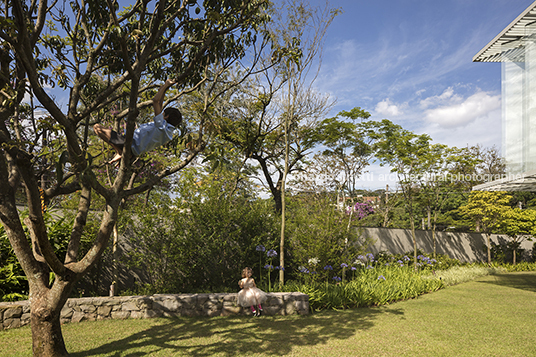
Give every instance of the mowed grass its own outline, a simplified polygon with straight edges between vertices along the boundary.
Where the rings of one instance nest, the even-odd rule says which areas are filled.
[[[355,356],[536,356],[536,272],[524,273],[510,273],[483,277],[410,300],[382,307],[337,311],[325,311],[307,316],[264,317],[188,318],[133,320],[108,320],[63,325],[63,331],[68,349],[74,357],[99,356]],[[31,356],[30,328],[0,331],[0,356]]]

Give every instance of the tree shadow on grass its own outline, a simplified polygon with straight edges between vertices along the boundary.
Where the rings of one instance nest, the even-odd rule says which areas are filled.
[[[490,279],[487,279],[479,282],[485,283],[503,286],[512,288],[536,292],[536,274],[533,272],[520,272],[516,273],[510,273],[493,275]]]
[[[270,316],[258,318],[245,317],[205,318],[175,318],[163,319],[161,324],[152,326],[143,331],[135,333],[125,339],[110,340],[98,348],[70,354],[74,357],[84,357],[100,355],[119,356],[138,356],[165,351],[166,355],[210,356],[217,354],[228,355],[246,355],[254,353],[261,355],[284,355],[289,353],[296,347],[314,346],[324,344],[333,339],[343,340],[352,337],[357,331],[370,329],[379,314],[404,314],[401,310],[388,307],[364,308],[340,311],[328,311],[307,316],[274,317]]]

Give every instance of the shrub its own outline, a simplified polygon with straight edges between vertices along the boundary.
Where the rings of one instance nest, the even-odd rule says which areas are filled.
[[[343,269],[340,264],[345,263],[348,267],[358,254],[363,253],[363,246],[369,245],[362,241],[358,230],[350,226],[353,218],[344,212],[339,211],[330,197],[323,195],[305,195],[296,197],[289,201],[289,207],[287,217],[287,230],[289,258],[287,266],[292,268],[289,275],[299,279],[305,279],[304,272],[308,272],[306,276],[307,281],[319,282],[332,279],[337,276],[342,279]]]
[[[0,268],[0,301],[10,301],[23,300],[28,298],[29,290],[27,279],[15,255],[2,225],[0,225],[0,261],[2,265]],[[67,214],[61,218],[56,218],[47,211],[44,215],[45,223],[47,226],[48,237],[56,254],[60,259],[64,259],[67,249],[74,218]],[[81,244],[82,249],[88,249],[83,238]],[[23,219],[28,213],[22,211],[21,218]],[[29,234],[27,234],[29,240]]]
[[[220,199],[216,196],[193,202],[189,202],[187,207],[180,209],[173,209],[162,207],[152,211],[147,209],[133,213],[124,235],[129,238],[132,249],[126,255],[127,266],[144,269],[149,279],[148,285],[139,283],[137,289],[141,292],[176,293],[180,292],[237,291],[242,269],[246,266],[257,267],[259,263],[256,247],[261,244],[272,247],[277,238],[271,206],[262,201],[249,202],[244,200]]]

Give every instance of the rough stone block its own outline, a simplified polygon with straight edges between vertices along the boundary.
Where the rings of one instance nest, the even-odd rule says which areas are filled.
[[[221,311],[221,316],[225,316],[238,315],[243,314],[243,308],[239,306],[233,305],[228,305],[224,303],[224,304]]]
[[[163,311],[162,314],[163,317],[181,317],[182,315],[183,314],[179,311],[175,311],[171,312],[167,311]]]
[[[80,308],[81,311],[88,314],[93,313],[95,313],[97,309],[94,305],[84,304],[86,305],[81,305]]]
[[[237,299],[237,294],[235,293],[231,293],[227,294],[224,294],[223,299],[224,302],[230,301],[231,302],[236,303]]]
[[[283,315],[283,311],[280,305],[266,305],[266,303],[263,307],[263,309],[266,315],[271,315],[269,316],[278,315]]]
[[[21,327],[21,322],[19,318],[8,318],[3,321],[3,328],[6,329],[17,328]]]
[[[180,294],[177,298],[180,300],[184,307],[185,306],[194,306],[197,302],[197,295],[195,294],[190,295],[188,294]]]
[[[94,321],[97,320],[97,314],[95,313],[87,313],[86,315],[85,313],[84,320],[90,321]]]
[[[298,314],[303,315],[309,314],[309,305],[308,301],[296,301],[296,310]]]
[[[70,307],[65,307],[61,310],[60,315],[60,317],[63,318],[71,318],[74,312],[74,309]]]
[[[123,303],[121,309],[124,311],[139,311],[140,309],[140,308],[136,303],[136,301],[127,301]]]
[[[184,309],[183,312],[183,316],[192,317],[194,317],[199,316],[199,312],[197,310],[193,309]]]
[[[14,306],[5,310],[3,315],[3,319],[6,320],[14,318],[20,318],[22,315],[22,307],[20,306]]]
[[[30,313],[23,313],[23,314],[20,319],[21,321],[21,325],[24,326],[30,323],[31,317]]]
[[[149,297],[142,297],[137,300],[137,303],[136,303],[140,310],[151,309],[152,309],[153,304],[153,300]]]
[[[143,318],[151,318],[160,317],[162,316],[162,312],[159,310],[154,310],[150,309],[152,310],[146,310],[143,316]]]
[[[97,309],[97,314],[98,316],[107,317],[110,315],[112,308],[113,307],[109,306],[103,305],[105,306],[99,306]]]
[[[130,314],[130,318],[137,319],[142,319],[144,316],[144,312],[140,311],[131,311]]]
[[[126,319],[130,317],[131,313],[130,311],[113,311],[111,314],[112,319]]]
[[[182,301],[176,298],[171,298],[160,301],[154,301],[153,304],[153,308],[159,308],[164,311],[177,311],[183,306]]]
[[[71,317],[71,322],[79,322],[84,320],[85,314],[83,312],[79,311],[75,311],[73,314],[72,319]]]

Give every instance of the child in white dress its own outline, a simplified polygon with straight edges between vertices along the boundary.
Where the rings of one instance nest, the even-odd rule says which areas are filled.
[[[250,276],[252,276],[252,269],[248,267],[243,269],[242,274],[243,279],[240,280],[238,284],[242,290],[238,294],[237,301],[237,305],[245,307],[250,306],[253,316],[258,317],[263,313],[262,304],[267,298],[267,294],[262,290],[257,288],[254,279]]]

